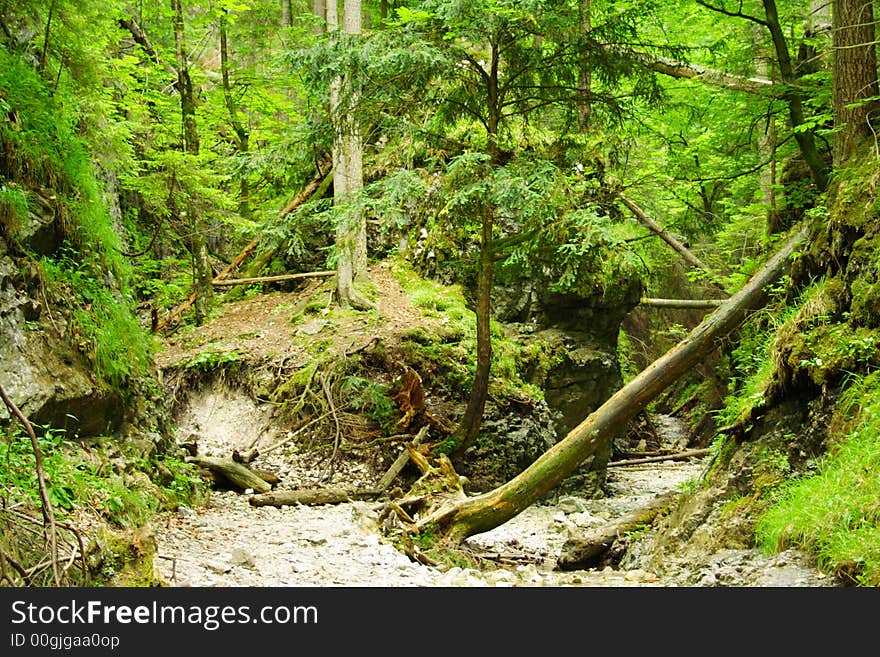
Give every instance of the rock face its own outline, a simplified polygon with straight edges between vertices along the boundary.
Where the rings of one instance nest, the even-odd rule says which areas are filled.
[[[618,336],[621,323],[628,312],[638,304],[641,288],[638,280],[623,281],[614,294],[605,294],[600,291],[589,297],[571,293],[550,292],[546,280],[523,280],[516,283],[496,286],[493,302],[496,316],[499,321],[518,324],[522,332],[521,339],[536,345],[544,356],[536,360],[529,375],[530,381],[544,388],[547,403],[558,416],[556,426],[558,438],[562,438],[622,386],[622,380],[617,353]]]
[[[549,281],[532,278],[495,285],[493,305],[497,319],[519,329],[519,339],[533,346],[534,360],[528,367],[527,379],[544,390],[547,404],[555,419],[556,441],[564,437],[623,385],[617,350],[620,326],[627,313],[638,304],[642,285],[635,279],[625,280],[610,294],[598,290],[590,296],[550,291]],[[600,447],[561,488],[598,495],[605,478],[605,468],[611,456],[613,440]]]
[[[13,401],[34,425],[66,430],[72,436],[87,436],[108,433],[116,428],[123,417],[121,400],[116,393],[97,384],[82,365],[79,356],[62,336],[67,324],[57,311],[49,318],[37,292],[32,291],[28,281],[34,278],[22,271],[20,261],[11,256],[6,239],[0,236],[0,381]],[[52,232],[47,230],[45,221],[34,221],[36,232],[16,237],[35,237],[43,247],[50,248],[43,240]],[[9,414],[5,406],[0,406],[0,421],[8,420]]]

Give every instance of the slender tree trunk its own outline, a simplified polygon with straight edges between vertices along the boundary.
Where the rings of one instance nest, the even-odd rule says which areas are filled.
[[[791,57],[778,15],[775,0],[762,0],[766,18],[766,26],[769,31],[776,55],[781,81],[787,87],[783,97],[786,101],[789,113],[789,118],[799,149],[811,172],[813,180],[819,190],[823,191],[827,188],[829,167],[817,147],[813,133],[809,130],[798,130],[805,122],[803,103],[803,94],[798,90],[796,73],[792,65]]]
[[[876,99],[866,100],[878,96],[878,85],[873,4],[871,0],[836,0],[833,9],[833,107],[836,132],[834,137],[833,160],[835,166],[842,164],[865,139],[877,136],[872,133],[871,118],[876,119],[879,106]]]
[[[738,292],[699,325],[681,342],[645,369],[526,469],[510,481],[491,491],[474,497],[441,502],[440,506],[422,515],[415,528],[455,541],[498,527],[547,495],[582,463],[602,447],[666,388],[695,366],[744,320],[748,313],[763,302],[765,288],[777,280],[785,270],[790,257],[806,238],[808,229],[802,227],[761,270]]]
[[[767,209],[767,218],[768,232],[773,222],[770,218],[774,216],[777,208],[775,188],[776,180],[776,128],[775,117],[772,113],[768,113],[764,129],[758,133],[757,144],[760,157],[762,161],[767,161],[768,165],[760,170],[760,188],[764,203]],[[771,69],[772,65],[766,49],[765,33],[755,25],[752,36],[753,49],[756,54],[755,67],[758,75],[772,80]]]
[[[489,199],[483,199],[481,217],[482,222],[476,297],[477,360],[475,375],[468,403],[461,422],[455,433],[455,454],[460,457],[474,442],[478,436],[488,395],[492,356],[490,325],[491,321],[491,295],[493,282],[494,262],[492,233],[495,209]],[[499,65],[499,48],[494,42],[491,47],[491,62],[487,77],[487,151],[493,168],[499,165],[500,153],[498,143],[498,129],[501,116],[498,79]]]
[[[42,73],[45,71],[48,61],[48,51],[50,40],[51,30],[51,26],[54,14],[56,4],[56,0],[52,0],[49,7],[42,48],[38,65],[38,71]]]
[[[236,140],[236,149],[238,153],[247,153],[249,149],[249,132],[240,119],[232,93],[229,71],[229,60],[227,30],[227,18],[228,10],[223,9],[220,15],[219,22],[221,66],[221,77],[225,103],[230,119],[230,124],[234,132]],[[247,174],[243,174],[239,183],[239,214],[246,219],[251,217],[249,184],[248,186]]]
[[[591,84],[591,72],[589,60],[584,49],[579,55],[577,88],[579,93],[578,108],[578,127],[581,133],[589,132],[592,107],[590,102]],[[579,6],[581,30],[584,34],[589,34],[592,28],[591,21],[591,0],[580,0]]]
[[[328,10],[326,4],[326,0],[313,0],[312,8],[313,14],[317,20],[315,22],[313,32],[317,35],[323,34],[324,32],[328,31],[328,20],[327,22]]]
[[[195,102],[186,54],[183,9],[181,0],[171,0],[173,15],[177,71],[177,86],[180,97],[184,151],[191,155],[198,155],[200,147],[195,115]],[[190,242],[193,265],[196,300],[194,306],[197,325],[204,321],[211,302],[213,292],[211,283],[213,276],[208,256],[206,240],[207,226],[200,208],[194,204],[187,209],[191,219],[192,237]]]
[[[492,356],[492,346],[490,329],[491,307],[491,296],[494,262],[492,250],[493,209],[485,206],[482,224],[482,234],[477,285],[476,322],[477,357],[476,369],[470,397],[462,420],[456,434],[456,455],[461,456],[478,438],[488,394]]]

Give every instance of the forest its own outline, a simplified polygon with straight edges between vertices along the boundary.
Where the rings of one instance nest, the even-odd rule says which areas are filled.
[[[559,572],[616,573],[656,585],[722,585],[732,562],[802,564],[812,586],[880,586],[880,220],[880,112],[874,3],[870,0],[143,0],[0,0],[0,580],[3,586],[178,586],[191,556],[174,550],[199,527],[266,524],[266,534],[217,565],[218,554],[199,554],[205,583],[220,585],[234,568],[268,573],[247,585],[281,586],[256,547],[275,532],[297,545],[296,524],[359,516],[370,540],[409,573],[538,572],[550,586]],[[549,507],[565,533],[555,551],[514,539],[490,548],[479,539]],[[676,484],[650,482],[626,510],[604,511],[625,477],[648,465],[686,468]],[[331,551],[322,537],[306,547]]]

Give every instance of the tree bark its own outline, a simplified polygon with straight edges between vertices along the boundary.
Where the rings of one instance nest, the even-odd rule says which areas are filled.
[[[864,140],[872,136],[871,118],[876,116],[879,105],[875,98],[878,94],[877,64],[874,40],[875,34],[873,3],[869,0],[835,0],[833,11],[833,106],[835,131],[833,147],[833,161],[835,166],[840,166]]]
[[[366,225],[364,212],[356,202],[363,186],[362,159],[362,143],[358,121],[353,115],[358,96],[355,82],[349,74],[331,82],[331,116],[334,126],[334,204],[348,208],[344,216],[340,216],[336,234],[337,280],[337,295],[340,305],[366,311],[374,305],[355,289],[354,282],[366,278],[367,262]],[[362,32],[361,0],[344,0],[343,9],[342,31],[347,35],[358,35]],[[338,14],[334,1],[326,4],[328,31],[338,34],[339,28]]]
[[[229,64],[227,18],[228,10],[224,8],[221,12],[219,19],[220,53],[221,61],[221,77],[224,99],[229,116],[230,125],[235,135],[235,148],[238,153],[247,153],[249,149],[249,132],[246,126],[241,122],[236,104],[232,94],[229,71]],[[242,174],[239,184],[239,214],[245,218],[250,218],[251,214],[249,197],[250,193],[247,174]]]
[[[701,323],[681,342],[645,369],[576,427],[563,439],[512,480],[493,490],[475,497],[445,502],[424,515],[415,527],[419,531],[429,531],[453,541],[460,541],[471,535],[487,531],[499,526],[544,497],[618,432],[664,390],[703,359],[723,339],[743,321],[748,313],[763,302],[765,288],[782,276],[790,257],[806,238],[808,229],[801,227],[750,281],[721,307]]]

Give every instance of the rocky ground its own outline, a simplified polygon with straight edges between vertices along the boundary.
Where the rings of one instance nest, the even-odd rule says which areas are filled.
[[[830,580],[804,562],[797,553],[787,552],[768,558],[750,550],[733,550],[707,557],[698,563],[684,563],[661,575],[636,567],[561,572],[554,569],[559,551],[567,538],[631,511],[655,495],[679,487],[699,477],[705,466],[701,459],[609,468],[606,497],[588,500],[574,495],[561,496],[533,506],[491,532],[471,537],[466,543],[474,553],[483,555],[483,567],[441,569],[415,563],[383,539],[376,520],[381,503],[356,502],[335,505],[255,508],[248,504],[248,495],[232,491],[215,491],[207,508],[183,508],[165,516],[157,530],[161,574],[170,586],[455,586],[538,586],[647,587],[670,586],[764,586],[807,587],[834,586]],[[260,445],[271,446],[284,438],[272,432],[270,414],[242,393],[224,387],[195,394],[180,418],[181,430],[199,433],[201,453],[220,456],[252,445],[255,427],[270,427],[260,433]],[[302,455],[291,445],[268,452],[261,465],[279,472],[286,481],[316,485],[328,473],[318,460]],[[325,485],[342,482],[367,484],[370,475],[367,468],[352,463],[335,469]]]

